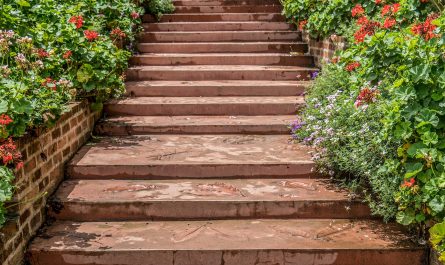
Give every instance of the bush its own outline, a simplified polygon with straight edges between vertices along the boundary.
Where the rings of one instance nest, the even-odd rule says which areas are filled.
[[[366,10],[359,5],[355,5],[350,12],[355,15],[356,31],[349,34],[354,43],[324,68],[307,97],[308,107],[294,126],[295,138],[313,146],[315,150],[314,157],[320,170],[342,179],[346,184],[351,180],[357,183],[369,202],[374,213],[381,215],[387,220],[396,219],[399,223],[423,229],[437,223],[431,230],[431,241],[445,261],[445,233],[443,229],[445,214],[445,61],[443,54],[445,47],[445,15],[429,12],[440,4],[405,1],[400,3],[384,4],[373,17],[367,16]]]
[[[147,8],[147,13],[154,15],[159,19],[164,14],[171,13],[173,12],[175,8],[171,0],[145,0],[145,4]]]

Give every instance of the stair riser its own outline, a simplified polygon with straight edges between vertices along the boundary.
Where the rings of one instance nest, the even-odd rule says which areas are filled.
[[[255,265],[262,264],[267,265],[271,264],[282,265],[311,265],[318,264],[341,265],[406,265],[408,260],[410,264],[423,264],[427,257],[426,251],[412,250],[349,249],[321,250],[308,248],[308,249],[296,251],[292,250],[269,249],[259,250],[206,250],[202,251],[182,250],[154,250],[150,251],[144,250],[135,251],[113,250],[100,250],[86,253],[81,250],[75,251],[62,251],[55,249],[43,252],[37,252],[31,251],[29,259],[32,265],[69,265],[78,264],[91,265],[95,264],[118,265],[238,265]]]
[[[240,5],[236,5],[234,6],[180,6],[176,7],[175,12],[176,14],[183,13],[278,13],[282,11],[282,7],[278,5],[258,5],[254,6]]]
[[[229,103],[211,104],[213,103],[196,105],[194,104],[143,104],[139,105],[135,104],[125,104],[109,104],[105,106],[105,110],[108,115],[120,115],[149,116],[164,116],[195,115],[264,115],[290,115],[295,114],[298,108],[302,107],[295,104],[274,103],[266,104],[256,103],[243,104]]]
[[[138,165],[94,166],[89,166],[69,165],[68,170],[69,176],[74,179],[170,179],[193,178],[197,179],[202,178],[214,178],[218,179],[231,178],[281,178],[285,177],[294,178],[300,178],[317,177],[317,174],[312,172],[313,164],[309,162],[304,164],[300,163],[296,164],[289,163],[265,164],[195,164],[184,164],[144,165],[136,166]]]
[[[288,80],[301,81],[310,80],[311,71],[307,70],[273,70],[269,69],[261,70],[245,70],[241,71],[223,70],[218,71],[210,70],[188,71],[177,70],[163,71],[131,69],[127,73],[127,81],[158,80],[198,81],[211,80]]]
[[[223,1],[213,0],[196,0],[190,1],[179,0],[177,1],[173,1],[174,5],[178,7],[181,6],[217,6],[238,5],[280,5],[280,1],[278,0],[241,0],[243,1],[237,0],[227,0]]]
[[[225,201],[166,201],[136,202],[109,202],[105,203],[69,202],[63,202],[63,208],[60,212],[54,213],[51,215],[59,220],[66,220],[82,222],[97,221],[125,221],[170,220],[174,221],[189,220],[243,219],[262,218],[308,218],[312,219],[323,218],[349,219],[360,218],[370,218],[370,213],[369,209],[366,205],[359,203],[353,203],[346,201],[330,201],[325,202],[309,201],[305,202],[299,201],[257,201],[253,202]],[[350,210],[346,210],[348,206]]]
[[[285,22],[285,18],[279,13],[270,13],[272,14],[264,13],[227,13],[225,14],[167,14],[162,16],[159,22],[206,22],[229,21],[231,22],[236,21],[254,21],[277,22]],[[146,14],[143,18],[143,22],[158,22],[158,20],[154,17]]]
[[[151,32],[158,31],[222,31],[243,31],[266,30],[292,30],[293,26],[290,24],[282,22],[259,22],[255,23],[233,22],[228,22],[226,23],[219,23],[215,24],[205,23],[149,23],[143,25],[145,31]]]
[[[302,95],[306,88],[306,86],[302,85],[276,86],[168,86],[168,85],[160,87],[150,86],[145,87],[133,85],[127,85],[126,89],[127,95],[139,97],[149,96],[158,97],[194,97],[205,96],[209,97],[220,96],[291,96]]]
[[[140,37],[140,42],[214,42],[237,41],[301,41],[301,34],[298,32],[283,31],[283,32],[252,31],[248,32],[238,31],[224,31],[222,32],[157,32],[143,33]]]
[[[296,66],[308,67],[313,66],[313,58],[310,56],[291,56],[287,55],[267,56],[232,56],[228,55],[208,56],[160,56],[155,56],[146,55],[142,56],[131,57],[130,64],[142,66],[159,65],[273,65]]]
[[[160,44],[154,43],[152,44],[147,43],[143,44],[139,44],[138,48],[140,52],[151,53],[222,53],[226,52],[231,53],[242,53],[281,52],[289,52],[306,53],[308,49],[306,44],[285,44],[263,43],[158,43]]]
[[[97,135],[112,136],[143,135],[154,134],[289,134],[290,132],[286,125],[238,125],[234,126],[222,125],[201,125],[179,126],[128,126],[116,124],[100,124],[95,126],[95,131]]]

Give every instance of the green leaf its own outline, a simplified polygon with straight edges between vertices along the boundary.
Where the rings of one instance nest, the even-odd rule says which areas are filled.
[[[426,145],[421,142],[419,142],[412,144],[407,150],[407,154],[411,157],[415,157],[416,153],[417,155],[418,150],[425,148],[426,148]]]
[[[403,225],[409,225],[413,223],[415,219],[415,215],[413,210],[405,210],[407,211],[402,211],[397,213],[396,218],[397,222]]]
[[[442,212],[445,206],[445,197],[443,196],[439,197],[436,197],[428,203],[429,207],[435,212],[438,213]]]
[[[0,103],[0,114],[5,113],[8,111],[8,102],[3,100],[1,100]]]
[[[23,7],[29,7],[31,6],[29,2],[25,0],[15,0],[15,2],[19,5]]]
[[[406,172],[404,177],[406,178],[410,178],[414,176],[420,172],[421,172],[423,168],[423,164],[418,162],[416,163],[407,163],[405,166]]]
[[[78,69],[77,74],[77,80],[81,83],[85,83],[89,81],[93,75],[93,67],[89,64],[84,64]]]

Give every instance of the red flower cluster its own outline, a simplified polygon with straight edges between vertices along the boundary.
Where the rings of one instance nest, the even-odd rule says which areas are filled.
[[[354,37],[356,41],[356,43],[360,43],[364,41],[364,40],[367,35],[372,36],[374,33],[376,28],[378,28],[381,26],[379,22],[374,21],[370,21],[367,17],[363,16],[357,20],[357,24],[361,25],[360,29],[359,29],[354,33]]]
[[[83,25],[83,21],[84,23],[83,17],[79,15],[80,16],[74,16],[69,19],[69,22],[75,25],[77,29],[81,28]]]
[[[136,19],[140,17],[139,13],[136,12],[132,12],[131,15],[132,18],[135,19]]]
[[[89,41],[93,41],[97,39],[99,35],[96,31],[90,30],[84,30],[84,35],[87,39]]]
[[[302,20],[304,21],[300,21],[298,24],[298,26],[299,30],[303,30],[307,24],[309,22],[306,20]]]
[[[56,91],[57,89],[57,82],[51,78],[49,77],[47,77],[41,84],[43,87],[52,89],[52,90]]]
[[[348,65],[346,65],[345,69],[350,72],[354,71],[357,68],[361,66],[362,65],[358,62],[353,62],[349,63]]]
[[[379,5],[380,4],[384,1],[380,0],[375,0],[375,4]]]
[[[13,163],[15,164],[17,169],[19,169],[23,166],[22,157],[21,153],[17,150],[17,148],[12,139],[13,138],[9,138],[8,140],[3,141],[0,145],[0,154],[1,160],[4,165],[9,165]]]
[[[119,38],[124,38],[126,37],[126,33],[124,32],[119,28],[116,28],[112,30],[110,34],[112,37]]]
[[[361,106],[365,103],[370,103],[375,101],[377,96],[381,93],[380,92],[378,89],[371,89],[366,87],[362,89],[357,97],[356,102],[355,100],[354,106],[357,108]]]
[[[384,22],[383,26],[384,28],[389,29],[396,25],[397,23],[395,19],[391,17],[387,17]]]
[[[381,12],[382,16],[390,15],[394,15],[395,14],[399,11],[400,7],[400,5],[399,3],[395,3],[391,5],[385,5],[382,10]]]
[[[0,117],[0,125],[4,126],[8,125],[14,121],[6,114],[1,114]]]
[[[408,188],[412,187],[415,183],[415,179],[413,178],[412,177],[409,181],[405,180],[404,179],[404,183],[401,184],[401,187]]]
[[[436,14],[430,14],[424,23],[419,23],[412,26],[411,30],[413,34],[417,35],[421,35],[427,41],[433,38],[438,36],[434,31],[437,27],[438,26],[432,24],[432,21],[436,19],[439,16]]]
[[[358,4],[352,8],[351,12],[353,17],[357,17],[362,16],[365,12],[365,11],[361,5],[359,4]]]
[[[42,58],[46,58],[49,57],[49,54],[46,50],[42,49],[38,49],[37,52],[38,57]]]
[[[65,52],[62,57],[64,58],[62,59],[69,59],[72,55],[72,51],[69,50]]]

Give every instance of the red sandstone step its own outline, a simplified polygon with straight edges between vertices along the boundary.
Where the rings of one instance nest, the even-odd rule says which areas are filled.
[[[287,30],[291,30],[294,28],[291,24],[284,22],[262,22],[250,21],[248,22],[182,22],[160,23],[147,23],[143,24],[144,29],[149,32],[158,31],[223,31],[247,31],[270,30],[276,30],[280,31]]]
[[[278,13],[282,11],[282,5],[226,5],[224,6],[177,6],[175,9],[175,13]]]
[[[54,199],[62,205],[52,210],[52,215],[59,220],[82,221],[135,221],[158,220],[203,220],[253,218],[370,218],[370,212],[367,206],[357,200],[349,200],[347,192],[340,190],[325,180],[301,179],[261,179],[239,180],[191,180],[80,180],[63,182],[56,194]]]
[[[220,31],[203,31],[199,32],[195,31],[186,32],[186,31],[173,32],[165,31],[164,32],[158,31],[156,32],[145,32],[141,34],[139,40],[142,42],[213,42],[236,41],[243,41],[241,42],[250,41],[302,41],[301,33],[296,31]]]
[[[204,22],[227,21],[231,22],[236,21],[255,21],[278,22],[276,21],[284,22],[286,21],[284,17],[281,13],[212,13],[208,14],[194,13],[188,13],[186,14],[166,14],[161,17],[159,21],[152,16],[148,15],[143,15],[143,22]]]
[[[383,224],[377,221],[323,220],[306,219],[300,220],[256,220],[185,221],[129,222],[56,222],[41,235],[36,237],[29,250],[31,265],[58,265],[89,264],[126,265],[269,265],[312,265],[316,264],[343,265],[407,265],[422,265],[427,257],[426,249],[413,244],[400,227],[392,224]]]
[[[270,65],[293,66],[314,66],[313,57],[309,55],[294,55],[286,53],[223,53],[207,53],[203,54],[193,53],[152,53],[148,54],[142,54],[133,56],[130,60],[130,63],[134,65],[241,65]]]
[[[304,105],[304,98],[300,96],[291,96],[289,97],[140,97],[112,100],[105,105],[105,110],[107,114],[112,115],[156,116],[199,115],[245,115],[249,116],[264,115],[290,115],[295,114],[298,109]]]
[[[76,179],[165,179],[198,178],[304,178],[317,176],[312,171],[313,164],[307,147],[288,142],[290,136],[282,135],[152,135],[148,136],[107,137],[83,147],[68,166],[69,177]]]
[[[141,43],[137,45],[140,52],[153,53],[226,53],[233,53],[237,52],[240,53],[247,52],[245,53],[290,52],[299,54],[306,53],[308,50],[307,44],[295,42],[228,42],[192,43]]]
[[[192,97],[239,96],[292,96],[301,95],[309,85],[309,82],[303,81],[267,81],[245,80],[217,80],[215,81],[140,81],[126,82],[126,87],[127,95],[141,97]]]
[[[184,66],[138,66],[129,68],[127,72],[127,81],[160,80],[196,81],[227,80],[270,80],[279,81],[286,80],[301,81],[310,80],[311,74],[317,70],[316,68],[293,66],[267,66],[245,65],[186,65]]]
[[[280,5],[280,1],[278,0],[173,0],[174,5],[177,6],[215,6],[236,5]]]
[[[99,122],[96,126],[96,133],[100,135],[115,136],[135,135],[156,134],[289,134],[289,125],[296,118],[293,116],[284,116],[274,115],[272,116],[129,116],[111,117]]]

